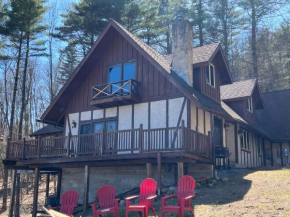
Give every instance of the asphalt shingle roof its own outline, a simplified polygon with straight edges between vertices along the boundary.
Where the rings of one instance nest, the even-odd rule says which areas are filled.
[[[58,133],[63,132],[63,128],[61,127],[57,127],[53,125],[47,125],[42,128],[32,133],[30,136],[36,136],[46,134]]]
[[[221,93],[221,98],[222,100],[226,100],[240,98],[247,97],[251,96],[252,93],[256,83],[256,79],[248,79],[250,80],[238,81],[240,82],[235,82],[232,84],[224,85],[220,87]]]
[[[265,109],[259,110],[256,111],[256,116],[258,124],[266,131],[270,134],[273,139],[277,141],[290,141],[290,89],[284,90],[265,93],[262,94],[264,101],[265,105]]]

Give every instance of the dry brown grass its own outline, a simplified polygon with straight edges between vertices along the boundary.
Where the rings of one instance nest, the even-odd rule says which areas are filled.
[[[290,169],[281,169],[277,170],[252,171],[245,175],[236,175],[230,178],[228,183],[219,182],[219,184],[213,188],[203,188],[198,190],[197,197],[192,202],[195,209],[195,213],[197,217],[205,217],[218,216],[216,217],[231,216],[279,216],[283,217],[290,216]],[[159,216],[161,216],[160,207],[160,202],[156,201],[155,204]],[[120,208],[120,215],[121,217],[125,216],[125,212],[124,208]],[[131,213],[130,217],[140,216],[136,213]],[[80,216],[92,216],[91,211],[85,215]],[[167,217],[172,216],[178,216],[174,214],[166,214]],[[190,216],[187,212],[185,216]]]

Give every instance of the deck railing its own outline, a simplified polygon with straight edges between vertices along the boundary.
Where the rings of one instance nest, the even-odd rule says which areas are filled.
[[[46,138],[37,140],[31,140],[13,141],[9,142],[7,150],[7,159],[23,159],[56,158],[104,155],[158,152],[167,151],[177,151],[181,150],[198,155],[203,157],[212,158],[212,148],[210,139],[210,135],[205,135],[184,127],[184,122],[181,127],[176,127],[153,129],[143,129],[142,125],[137,129],[108,132],[103,131],[99,133],[83,135],[78,135]]]
[[[94,86],[92,87],[93,91],[92,92],[92,99],[94,100],[102,98],[115,97],[133,95],[139,95],[139,87],[140,83],[138,81],[131,79],[127,80],[125,80],[102,85]]]

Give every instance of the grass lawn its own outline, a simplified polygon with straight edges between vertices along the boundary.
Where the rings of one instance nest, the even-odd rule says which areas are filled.
[[[227,216],[284,216],[282,217],[290,216],[290,169],[281,169],[277,170],[272,170],[256,171],[252,170],[247,174],[242,175],[240,174],[229,177],[229,182],[225,183],[219,182],[218,185],[213,188],[202,188],[197,190],[196,198],[192,202],[197,217],[202,216],[219,216],[217,217]],[[158,216],[161,216],[161,201],[155,201],[155,205]],[[77,215],[84,217],[92,216],[92,212],[91,210],[86,213]],[[120,206],[120,217],[125,216],[125,208]],[[140,216],[136,213],[131,213],[129,217]],[[176,216],[178,215],[169,213],[165,216]],[[190,214],[186,212],[185,216],[190,216]],[[150,211],[149,216],[153,216]],[[111,216],[115,215],[106,215]]]

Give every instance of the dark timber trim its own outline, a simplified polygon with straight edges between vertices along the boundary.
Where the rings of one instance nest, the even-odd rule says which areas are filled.
[[[238,147],[238,139],[239,135],[238,137],[237,123],[235,123],[234,128],[235,143],[235,162],[238,163],[239,163]]]
[[[161,181],[162,183],[161,176],[161,153],[157,153],[157,164],[158,180],[158,196],[162,195],[161,194],[161,186],[162,188],[161,184],[162,185]]]
[[[12,170],[11,185],[10,199],[9,210],[9,217],[13,217],[14,201],[15,203],[14,197],[15,199],[15,190],[16,180],[17,170],[15,169]]]
[[[85,165],[85,169],[84,184],[84,191],[83,206],[83,212],[86,212],[88,207],[88,203],[89,191],[89,185],[90,173],[90,169],[88,165]]]
[[[279,143],[280,149],[281,165],[282,167],[284,165],[283,158],[282,144],[283,143]]]
[[[39,169],[37,166],[35,169],[34,187],[33,202],[33,206],[32,217],[36,217],[37,215],[38,194],[39,186]]]

